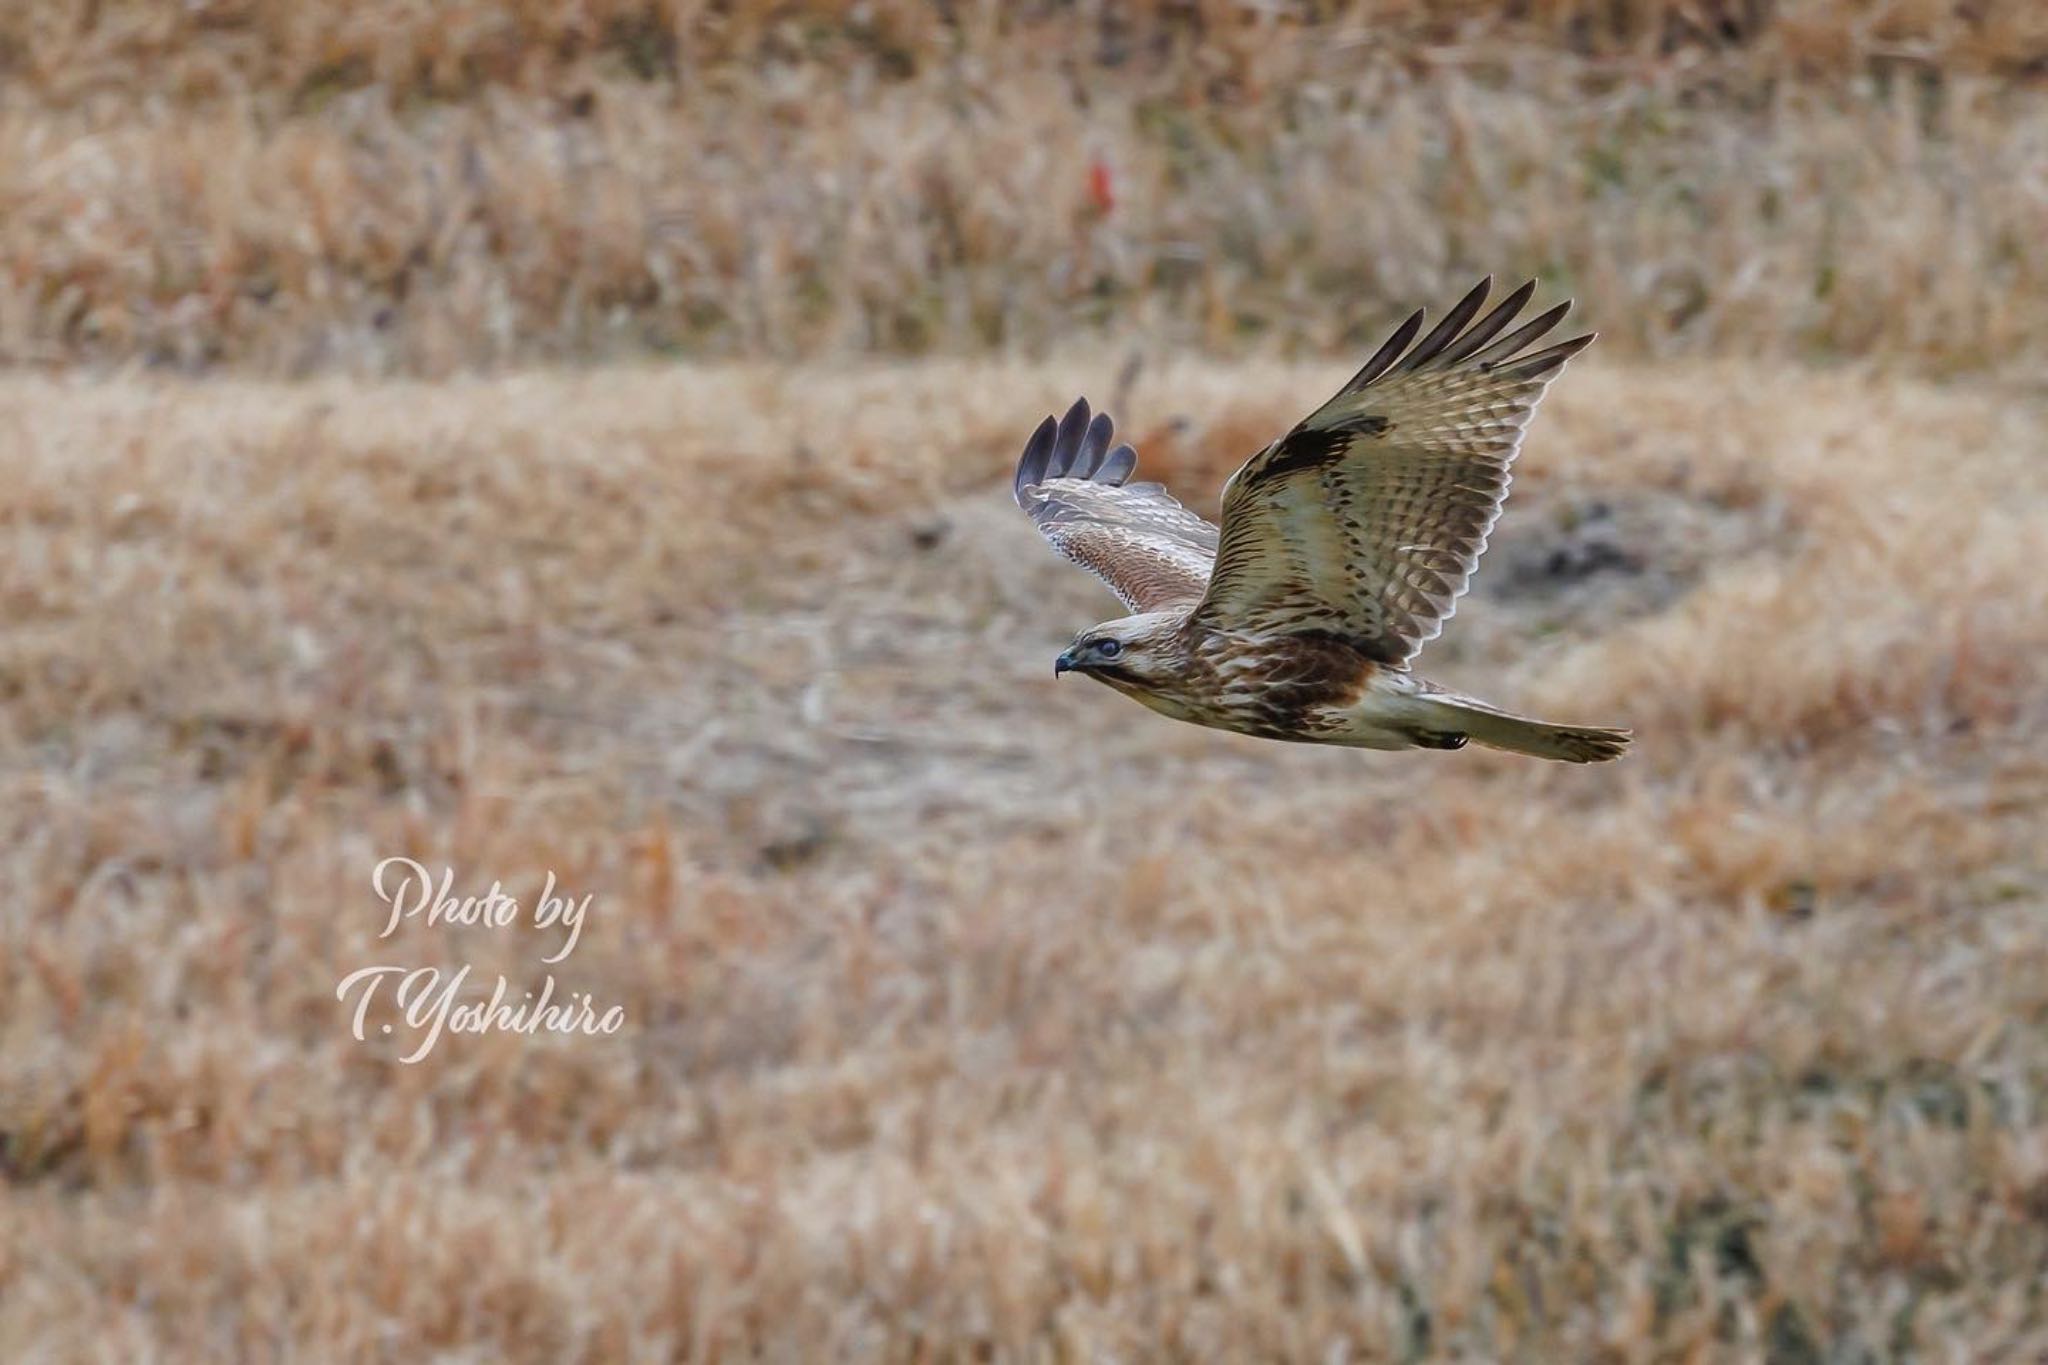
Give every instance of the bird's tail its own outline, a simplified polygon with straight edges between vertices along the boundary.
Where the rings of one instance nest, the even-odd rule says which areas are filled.
[[[1465,739],[1487,747],[1545,759],[1577,763],[1605,762],[1620,757],[1631,739],[1631,732],[1624,729],[1560,725],[1513,715],[1470,698],[1444,693],[1421,699],[1427,714],[1421,725],[1428,737],[1419,742],[1453,748]]]

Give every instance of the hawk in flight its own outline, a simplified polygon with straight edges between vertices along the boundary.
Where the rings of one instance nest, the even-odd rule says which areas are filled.
[[[1630,738],[1627,730],[1561,725],[1524,718],[1437,686],[1409,670],[1413,655],[1440,632],[1467,587],[1504,501],[1525,426],[1550,383],[1593,334],[1537,347],[1567,313],[1566,301],[1514,327],[1536,284],[1527,283],[1483,316],[1490,278],[1473,289],[1422,339],[1423,311],[1413,313],[1335,396],[1237,469],[1222,491],[1220,528],[1186,509],[1156,483],[1130,483],[1138,458],[1129,444],[1112,447],[1113,423],[1082,400],[1035,430],[1015,471],[1014,496],[1058,553],[1097,574],[1133,614],[1084,630],[1057,660],[1055,673],[1084,672],[1166,716],[1258,737],[1382,749],[1456,749],[1468,743],[1581,764],[1617,758]]]

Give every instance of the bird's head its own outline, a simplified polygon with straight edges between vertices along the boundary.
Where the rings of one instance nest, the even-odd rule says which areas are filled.
[[[1168,684],[1185,670],[1179,640],[1184,612],[1160,612],[1117,619],[1082,631],[1055,662],[1055,675],[1082,672],[1123,691],[1150,691]]]

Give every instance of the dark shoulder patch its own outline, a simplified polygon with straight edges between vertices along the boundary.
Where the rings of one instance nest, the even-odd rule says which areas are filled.
[[[1341,458],[1355,436],[1382,436],[1394,427],[1390,420],[1378,414],[1362,414],[1331,426],[1319,428],[1298,428],[1284,437],[1273,456],[1257,474],[1258,482],[1279,478],[1298,471],[1322,467]]]
[[[1257,471],[1260,481],[1280,478],[1301,470],[1321,467],[1339,458],[1350,437],[1338,431],[1298,429],[1283,439],[1271,458]]]
[[[1376,665],[1399,667],[1408,656],[1398,642],[1385,636],[1372,637],[1348,635],[1322,629],[1312,629],[1293,633],[1294,640],[1311,643],[1328,650],[1359,657]]]

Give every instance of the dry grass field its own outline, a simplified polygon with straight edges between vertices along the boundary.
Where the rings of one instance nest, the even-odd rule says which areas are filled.
[[[1284,6],[988,7],[729,5],[306,4],[27,0],[0,33],[0,614],[0,1360],[2037,1362],[2048,1359],[2048,194],[2042,24],[2024,4],[1340,5],[1315,29]],[[1235,463],[1337,386],[1372,329],[1489,268],[1571,289],[1603,339],[1546,400],[1473,595],[1424,658],[1431,676],[1539,715],[1635,727],[1625,762],[1572,769],[1479,752],[1380,754],[1277,745],[1172,724],[1049,665],[1074,632],[1116,609],[1009,505],[1008,470],[1032,424],[1082,392],[1110,404],[1149,470],[1204,512]],[[341,980],[377,964],[432,967],[624,1010],[615,1034],[422,1036],[380,996],[356,1039]],[[534,906],[547,880],[591,902],[578,941],[530,924],[387,924],[371,870],[395,855]]]
[[[0,1350],[10,1358],[275,1357],[554,1359],[2008,1359],[2048,1351],[2048,859],[2043,404],[2005,391],[1774,374],[1738,365],[1576,369],[1550,403],[1479,589],[1438,651],[1438,674],[1562,716],[1632,722],[1638,750],[1614,768],[1562,770],[1487,756],[1296,750],[1169,724],[1047,666],[1107,599],[1040,546],[1002,491],[1016,426],[1108,365],[612,371],[415,385],[11,381],[0,393],[8,453],[6,992],[0,1026],[8,1236],[0,1266]],[[550,941],[531,929],[383,928],[369,869],[393,852],[534,898],[547,869],[597,901],[561,984],[625,1006],[631,1026],[613,1038],[450,1037],[415,1066],[350,1037],[335,983],[369,963],[463,964],[536,986]],[[1164,420],[1147,453],[1192,496],[1251,440],[1334,384],[1329,366],[1181,364],[1138,383],[1130,410]]]
[[[1049,354],[1081,327],[1216,353],[1267,340],[1316,356],[1365,344],[1420,298],[1455,297],[1477,273],[1533,274],[1602,304],[1609,352],[1878,358],[1917,373],[2043,369],[2048,352],[2048,9],[2034,0],[1357,0],[1316,4],[1159,0],[1123,7],[868,0],[850,12],[834,0],[94,0],[18,0],[0,12],[0,357],[36,366],[134,361],[185,369],[444,375],[477,365],[641,356],[795,357],[855,350],[944,355],[996,346]]]

